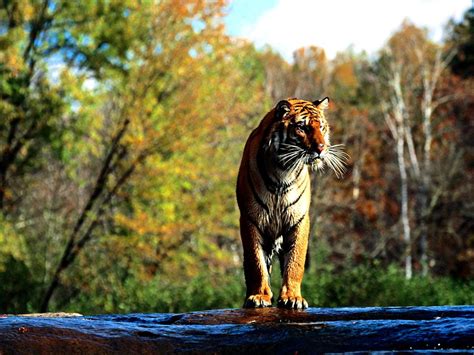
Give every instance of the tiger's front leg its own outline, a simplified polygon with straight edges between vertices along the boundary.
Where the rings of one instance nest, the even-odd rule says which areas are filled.
[[[284,249],[282,273],[282,286],[278,302],[278,307],[294,309],[300,309],[307,308],[308,304],[301,294],[301,283],[303,278],[306,255],[308,246],[309,230],[309,216],[305,214],[305,217],[284,236]]]
[[[244,269],[247,291],[244,306],[246,308],[269,307],[272,303],[272,293],[270,287],[270,282],[269,271],[265,259],[265,253],[262,247],[261,241],[263,237],[257,227],[250,221],[246,217],[242,216],[240,220],[240,226],[244,255]]]

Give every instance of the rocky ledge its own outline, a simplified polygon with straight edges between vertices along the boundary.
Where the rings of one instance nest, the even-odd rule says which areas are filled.
[[[301,353],[367,351],[451,350],[472,351],[474,347],[474,306],[451,306],[447,307],[395,307],[373,308],[312,308],[302,311],[294,311],[275,308],[251,309],[225,309],[176,314],[136,314],[83,316],[76,314],[66,314],[0,315],[0,354],[37,353],[95,353],[170,353],[174,352],[211,353]]]

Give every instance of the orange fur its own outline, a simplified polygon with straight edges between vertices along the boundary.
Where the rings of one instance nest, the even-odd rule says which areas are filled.
[[[272,292],[270,288],[270,277],[272,256],[276,253],[280,258],[282,277],[282,285],[278,300],[278,306],[289,308],[305,308],[309,305],[302,296],[300,290],[304,272],[304,266],[308,246],[309,228],[309,211],[311,195],[310,189],[309,166],[321,163],[324,152],[329,145],[329,128],[325,119],[323,109],[327,107],[327,100],[312,102],[295,99],[283,100],[263,118],[259,125],[250,135],[245,146],[237,181],[237,199],[240,211],[240,230],[244,253],[244,268],[247,291],[244,307],[264,307],[272,305]],[[296,162],[290,159],[296,155],[305,153],[303,162]]]

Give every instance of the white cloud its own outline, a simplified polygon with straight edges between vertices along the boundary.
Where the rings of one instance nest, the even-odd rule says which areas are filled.
[[[395,1],[381,0],[280,0],[275,7],[262,14],[255,24],[242,29],[242,36],[255,42],[258,46],[268,44],[279,51],[286,59],[290,60],[295,49],[305,46],[314,45],[324,48],[329,57],[334,57],[337,51],[341,51],[352,45],[356,51],[365,50],[372,53],[380,49],[391,34],[399,27],[403,20],[407,18],[419,26],[427,27],[432,38],[438,41],[441,37],[442,29],[446,22],[452,17],[459,19],[470,6],[471,0],[399,0]]]

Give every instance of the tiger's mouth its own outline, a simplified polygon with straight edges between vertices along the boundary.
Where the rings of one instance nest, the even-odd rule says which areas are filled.
[[[324,161],[325,151],[320,152],[308,151],[307,150],[306,157],[306,163],[308,164],[312,164],[317,161]]]
[[[321,162],[316,161],[312,166],[315,170],[323,170],[326,166],[335,173],[337,178],[342,178],[347,170],[347,166],[349,165],[350,157],[345,151],[345,148],[343,144],[338,144],[329,146],[324,150],[320,154],[321,158]]]
[[[304,164],[308,165],[314,170],[322,172],[324,171],[326,167],[333,171],[338,178],[342,178],[347,169],[350,157],[345,151],[343,144],[328,146],[322,152],[317,152],[305,149],[298,146],[287,144],[282,144],[279,151],[279,158],[282,165],[285,169],[290,170],[294,169]]]

